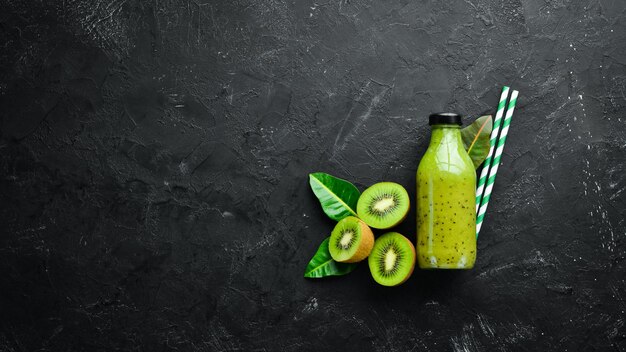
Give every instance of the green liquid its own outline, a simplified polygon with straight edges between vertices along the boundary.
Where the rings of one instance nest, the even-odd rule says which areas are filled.
[[[427,269],[469,269],[473,267],[476,259],[476,221],[475,202],[476,174],[473,164],[462,143],[459,125],[433,125],[430,144],[418,167],[416,180],[417,184],[417,247],[419,267]]]

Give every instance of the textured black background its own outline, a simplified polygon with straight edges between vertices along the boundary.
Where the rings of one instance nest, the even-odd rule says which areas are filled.
[[[583,351],[626,351],[626,163],[626,3],[622,0],[325,1],[293,0],[182,1],[2,0],[0,8],[0,197],[0,350],[5,351],[300,351],[323,350],[386,351]],[[416,272],[406,284],[393,290],[376,286],[364,264],[347,277],[311,281],[301,278],[307,262],[334,225],[324,215],[307,185],[307,173],[322,170],[353,181],[361,190],[379,180],[397,181],[414,193],[414,172],[430,138],[425,116],[434,111],[451,110],[473,117],[494,111],[503,84],[519,89],[521,94],[486,223],[481,234],[476,269],[464,272]],[[413,216],[398,229],[413,239]]]

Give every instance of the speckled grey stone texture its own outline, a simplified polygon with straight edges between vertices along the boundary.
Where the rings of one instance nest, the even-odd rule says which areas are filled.
[[[619,0],[326,1],[290,0],[182,1],[0,0],[0,350],[5,351],[490,351],[626,351],[626,2]],[[501,87],[506,83],[521,92],[487,218],[480,239],[476,269],[464,272],[418,271],[400,288],[377,287],[364,264],[349,276],[309,282],[301,277],[307,262],[332,228],[307,185],[307,173],[322,170],[353,181],[361,190],[382,179],[402,183],[413,195],[415,168],[429,141],[428,113],[444,110],[459,112],[471,118],[494,112]],[[398,230],[413,239],[415,218],[411,215]]]

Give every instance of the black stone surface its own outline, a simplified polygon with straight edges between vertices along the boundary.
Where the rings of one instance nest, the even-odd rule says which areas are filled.
[[[30,1],[0,0],[0,274],[0,351],[563,351],[626,351],[626,3],[620,0],[310,1],[257,0],[207,1],[198,0]],[[305,265],[334,224],[323,215],[307,183],[307,173],[321,170],[352,180],[361,190],[379,180],[397,181],[414,193],[414,172],[429,139],[428,113],[453,110],[472,117],[494,112],[501,86],[507,83],[521,93],[486,222],[480,237],[476,269],[464,272],[416,272],[406,284],[393,290],[375,285],[365,264],[347,277],[313,281],[302,278]],[[414,238],[414,218],[410,216],[398,230]]]

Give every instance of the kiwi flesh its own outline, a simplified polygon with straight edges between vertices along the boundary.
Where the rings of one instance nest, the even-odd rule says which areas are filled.
[[[337,223],[331,234],[329,244],[329,250],[332,258],[338,262],[352,263],[361,261],[368,257],[374,245],[374,236],[372,230],[368,227],[366,223],[357,218],[352,216],[348,216]]]
[[[370,271],[372,276],[376,282],[384,286],[396,286],[405,282],[412,275],[415,265],[416,255],[415,248],[410,240],[399,233],[395,232],[388,232],[376,239],[374,246],[368,260]]]
[[[381,182],[373,185],[366,189],[361,195],[357,203],[357,210],[358,216],[370,226],[377,229],[388,229],[402,222],[407,215],[410,207],[410,201],[409,196],[404,187],[396,183],[390,182]]]

